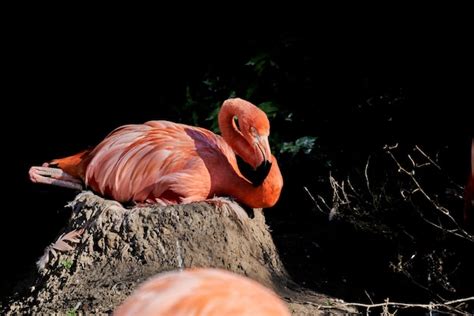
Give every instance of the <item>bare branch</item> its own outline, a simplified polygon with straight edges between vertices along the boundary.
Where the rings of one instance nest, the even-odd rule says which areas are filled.
[[[369,164],[371,156],[369,155],[364,171],[366,182],[367,188],[370,194],[373,195],[373,194],[370,187],[370,183],[368,175],[368,172]]]
[[[474,242],[474,236],[470,234],[462,228],[450,213],[448,209],[441,205],[436,201],[425,191],[420,183],[416,177],[414,169],[410,171],[403,167],[391,150],[386,150],[386,151],[398,167],[398,171],[407,175],[415,186],[415,189],[410,193],[413,194],[419,192],[429,203],[445,217],[450,221],[448,222],[456,228],[452,229],[448,229],[441,225],[434,223],[430,220],[424,216],[422,212],[418,212],[424,221],[433,226],[439,229],[469,241]],[[408,197],[404,194],[407,191],[401,191],[402,197],[406,199]],[[416,166],[416,164],[413,160],[409,154],[408,156],[413,165]],[[418,151],[422,153],[422,155],[428,157],[428,156],[417,147]],[[383,148],[389,148],[387,145]]]
[[[415,145],[415,150],[421,154],[424,157],[435,167],[439,170],[442,170],[441,167],[422,150],[421,149],[418,145]]]
[[[440,171],[442,171],[442,168],[427,154],[417,145],[415,145],[415,150],[419,153],[426,159],[428,160],[430,164]],[[462,186],[457,183],[450,178],[452,177],[446,176],[450,183],[450,184],[454,185],[457,189],[461,190],[462,188]]]
[[[343,306],[350,307],[360,307],[365,308],[368,310],[372,308],[383,308],[385,312],[389,306],[393,307],[406,308],[418,308],[425,309],[431,311],[435,311],[438,309],[448,310],[456,313],[460,315],[469,315],[469,313],[463,311],[451,306],[452,305],[474,301],[474,296],[469,297],[438,303],[421,304],[407,303],[395,302],[391,302],[387,299],[384,303],[369,304],[357,303],[342,303]],[[306,303],[318,306],[321,309],[335,309],[336,307],[328,305],[323,305],[315,304],[310,302],[306,302]]]
[[[326,214],[319,206],[318,203],[314,197],[310,192],[306,186],[303,186],[304,189],[307,193],[313,202],[315,203],[316,207],[321,213]],[[326,204],[324,200],[323,198],[323,203]],[[320,198],[322,199],[321,196]]]

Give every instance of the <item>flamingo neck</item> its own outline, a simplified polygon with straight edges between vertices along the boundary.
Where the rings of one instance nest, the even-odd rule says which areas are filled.
[[[255,186],[244,177],[237,174],[233,178],[228,184],[229,194],[234,197],[240,202],[254,208],[267,208],[275,205],[280,195],[283,184],[283,179],[276,159],[272,154],[272,165],[269,173],[261,185]]]
[[[233,176],[226,183],[226,193],[234,197],[240,202],[254,208],[265,208],[272,207],[277,202],[280,195],[283,184],[283,179],[276,159],[272,154],[271,158],[272,166],[267,176],[259,186],[255,186],[242,175],[237,165],[231,167],[234,169]],[[236,154],[240,156],[245,162],[250,163],[252,160],[254,152],[251,146],[237,127],[233,117],[236,117],[242,121],[252,116],[251,108],[246,106],[235,100],[227,100],[223,105],[219,113],[218,120],[222,136],[226,142]]]

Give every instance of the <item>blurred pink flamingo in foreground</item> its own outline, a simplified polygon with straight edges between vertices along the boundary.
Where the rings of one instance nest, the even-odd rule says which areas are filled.
[[[161,315],[178,316],[182,315],[209,316],[225,315],[230,316],[289,316],[290,314],[284,302],[271,290],[250,279],[224,270],[198,268],[182,271],[167,272],[154,277],[144,283],[118,307],[114,314],[116,316],[137,315],[146,316]]]

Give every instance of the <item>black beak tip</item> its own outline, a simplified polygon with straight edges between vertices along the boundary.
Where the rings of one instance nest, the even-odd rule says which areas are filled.
[[[270,168],[272,163],[268,160],[264,160],[259,166],[257,166],[256,170],[265,170]]]
[[[237,156],[237,160],[239,168],[245,178],[251,182],[254,187],[260,186],[268,175],[271,169],[272,165],[271,161],[265,159],[260,165],[255,168],[252,166],[244,162],[241,157]]]
[[[264,181],[268,174],[271,168],[272,163],[270,161],[266,160],[264,160],[264,162],[258,166],[255,170],[254,174],[254,178],[252,182],[254,186],[258,186]]]

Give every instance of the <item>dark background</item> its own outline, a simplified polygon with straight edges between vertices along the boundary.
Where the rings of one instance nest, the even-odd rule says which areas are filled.
[[[336,170],[342,174],[351,168],[351,161],[365,160],[366,154],[388,143],[402,142],[425,145],[429,148],[449,147],[445,166],[456,181],[463,184],[467,176],[472,125],[472,96],[468,97],[468,70],[464,67],[465,41],[448,35],[444,39],[436,32],[421,32],[409,39],[410,31],[383,32],[380,36],[362,36],[358,32],[333,35],[307,27],[292,31],[257,29],[250,31],[225,31],[224,35],[192,28],[171,34],[167,32],[144,32],[140,29],[122,29],[111,26],[87,31],[82,26],[63,28],[58,25],[37,24],[27,27],[15,36],[9,49],[8,68],[5,86],[7,94],[3,109],[4,202],[0,229],[3,254],[1,296],[7,295],[27,273],[47,245],[53,241],[68,218],[68,211],[62,208],[75,194],[65,189],[30,184],[27,176],[28,168],[54,158],[66,156],[96,144],[114,128],[127,123],[139,123],[154,119],[164,119],[193,124],[192,114],[203,127],[211,127],[211,122],[205,120],[215,107],[235,91],[236,96],[245,97],[251,84],[257,87],[249,100],[257,104],[266,101],[274,101],[280,113],[294,113],[290,123],[277,113],[271,132],[282,142],[309,135],[318,137],[320,148],[330,151]],[[363,299],[363,290],[381,291],[374,297],[382,299],[397,292],[401,282],[393,276],[373,281],[385,273],[376,260],[367,263],[354,258],[362,258],[370,251],[356,246],[366,243],[376,247],[377,240],[349,240],[350,236],[333,236],[338,232],[315,213],[311,202],[302,190],[302,185],[311,185],[317,177],[327,176],[327,169],[304,158],[298,167],[290,156],[281,155],[285,186],[279,206],[267,211],[267,217],[285,264],[298,281],[318,290],[350,299]],[[268,66],[260,76],[245,63],[262,54],[278,66]],[[321,266],[340,270],[346,281],[321,277]],[[183,107],[190,102],[189,89],[197,102],[202,101],[204,106]],[[209,90],[201,83],[211,78],[217,90]],[[314,244],[332,247],[332,251],[321,252]],[[398,293],[401,300],[413,292]],[[333,261],[327,257],[314,258],[315,254],[334,257]]]

